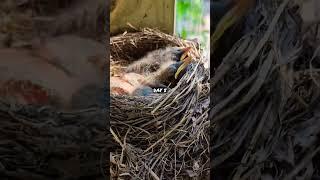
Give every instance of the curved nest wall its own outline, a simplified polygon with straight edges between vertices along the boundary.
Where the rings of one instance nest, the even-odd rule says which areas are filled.
[[[107,139],[105,135],[106,123],[105,124],[106,112],[100,109],[84,109],[80,111],[70,112],[61,112],[45,107],[19,106],[12,106],[0,101],[0,137],[1,149],[0,147],[1,161],[0,172],[2,179],[30,179],[34,180],[53,179],[63,179],[65,178],[78,179],[84,178],[95,179],[101,178],[105,165],[100,159],[109,157],[103,153],[106,145]]]
[[[209,122],[207,116],[209,101],[208,97],[209,93],[208,79],[209,75],[208,71],[203,67],[201,53],[196,43],[183,40],[177,37],[168,35],[152,29],[144,29],[139,32],[133,33],[128,33],[112,37],[110,43],[111,67],[120,64],[124,65],[136,60],[150,51],[167,46],[193,47],[192,57],[196,60],[191,66],[187,72],[180,80],[178,84],[166,94],[158,94],[146,97],[124,96],[117,96],[111,95],[111,104],[110,115],[111,117],[110,128],[114,141],[117,145],[111,150],[111,177],[116,177],[140,179],[147,179],[156,178],[171,179],[174,177],[182,178],[195,177],[208,177],[209,147]]]

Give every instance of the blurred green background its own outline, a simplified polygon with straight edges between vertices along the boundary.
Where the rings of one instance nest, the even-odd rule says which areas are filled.
[[[210,40],[209,42],[210,36],[210,0],[176,0],[176,20],[175,25],[176,29],[175,30],[177,35],[185,39],[194,39],[196,38],[201,45],[202,49],[207,52],[204,54],[210,55],[206,53],[208,53],[210,48]]]

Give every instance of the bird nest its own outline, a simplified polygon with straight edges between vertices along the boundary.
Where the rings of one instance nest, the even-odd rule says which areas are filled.
[[[48,107],[22,106],[12,106],[0,100],[0,130],[1,134],[0,138],[1,146],[0,150],[1,156],[1,165],[0,172],[1,176],[10,179],[58,179],[67,178],[76,179],[87,178],[94,179],[102,177],[106,165],[101,160],[107,142],[105,134],[106,124],[106,111],[99,108],[84,109],[79,111],[69,112],[60,112]],[[103,156],[104,160],[109,156]]]
[[[213,107],[210,112],[211,133],[212,171],[212,178],[221,179],[319,179],[319,163],[320,103],[319,44],[318,23],[309,24],[307,29],[303,29],[304,24],[297,9],[296,2],[287,0],[281,1],[274,1],[258,1],[254,10],[250,12],[245,23],[247,28],[240,40],[235,43],[212,75],[211,84],[211,103]],[[309,7],[308,11],[313,11]]]
[[[112,178],[153,179],[172,179],[174,176],[180,179],[208,177],[209,167],[209,131],[208,133],[209,122],[207,117],[209,101],[208,70],[203,67],[204,57],[201,57],[201,52],[197,43],[190,41],[183,40],[177,37],[166,34],[156,30],[146,28],[140,31],[133,33],[126,33],[110,38],[111,71],[115,66],[124,66],[140,58],[150,51],[169,46],[188,47],[193,47],[192,56],[195,60],[176,86],[166,93],[153,95],[144,97],[140,96],[127,96],[111,95],[110,118],[110,130],[116,146],[113,146],[110,155],[111,166],[110,169]]]

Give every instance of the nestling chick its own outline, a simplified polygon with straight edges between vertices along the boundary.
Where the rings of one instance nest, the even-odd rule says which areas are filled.
[[[133,72],[141,74],[146,77],[144,84],[153,87],[164,87],[175,84],[178,78],[179,73],[184,70],[186,66],[190,63],[190,57],[188,57],[188,53],[191,48],[189,47],[185,48],[175,47],[167,47],[167,48],[156,50],[149,53],[145,56],[139,60],[128,66],[126,72]]]
[[[110,82],[111,94],[120,95],[132,95],[137,88],[141,85],[141,81],[145,78],[143,76],[136,73],[125,73],[127,74],[123,74],[119,77],[112,77],[110,78]]]
[[[42,106],[47,105],[66,110],[78,108],[83,108],[103,104],[99,101],[103,95],[103,85],[104,79],[102,67],[104,64],[105,50],[104,45],[91,40],[75,36],[61,36],[48,39],[44,42],[34,42],[31,48],[20,49],[10,48],[0,50],[0,98],[11,104],[36,105]]]

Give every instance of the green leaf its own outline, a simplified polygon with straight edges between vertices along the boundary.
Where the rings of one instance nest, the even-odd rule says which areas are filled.
[[[181,37],[184,39],[188,38],[187,37],[187,33],[186,29],[183,28],[181,33]]]

